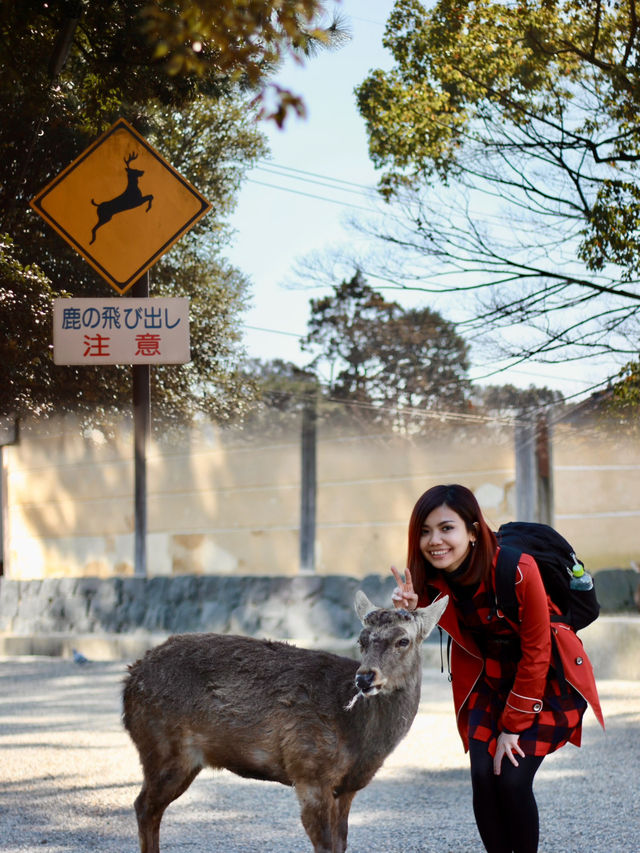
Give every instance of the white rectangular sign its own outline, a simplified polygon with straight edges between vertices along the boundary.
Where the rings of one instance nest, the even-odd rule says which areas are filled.
[[[189,299],[182,297],[166,298],[162,297],[142,298],[117,297],[113,298],[59,298],[54,300],[53,325],[54,363],[62,365],[137,364],[182,364],[190,361],[189,310]]]

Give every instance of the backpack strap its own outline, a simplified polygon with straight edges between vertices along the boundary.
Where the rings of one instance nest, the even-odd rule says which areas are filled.
[[[510,546],[500,546],[497,558],[495,572],[495,587],[496,605],[508,619],[518,623],[518,602],[515,589],[518,563],[522,552]]]
[[[496,601],[497,607],[512,621],[518,622],[518,604],[515,587],[517,568],[521,555],[520,551],[509,546],[501,546],[498,554],[495,573]],[[553,631],[551,635],[552,654],[551,665],[555,668],[562,696],[567,697],[568,691],[564,670]],[[566,622],[566,617],[555,614],[550,614],[550,622]]]
[[[518,623],[518,602],[515,590],[517,573],[517,568],[522,552],[510,546],[501,546],[496,563],[495,578],[496,605],[507,618]],[[550,613],[550,622],[560,622],[571,625],[568,616],[554,613]]]

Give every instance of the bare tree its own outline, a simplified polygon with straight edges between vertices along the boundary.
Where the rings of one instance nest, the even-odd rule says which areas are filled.
[[[416,0],[397,0],[383,40],[397,61],[391,72],[373,71],[358,89],[359,108],[367,123],[371,160],[384,171],[379,187],[384,197],[394,203],[394,215],[361,226],[382,240],[386,248],[386,261],[375,270],[400,286],[465,299],[467,317],[457,330],[500,341],[500,354],[553,361],[611,354],[626,359],[637,357],[640,334],[640,191],[637,186],[640,143],[638,112],[638,29],[635,1],[585,3],[574,0],[520,4],[439,2],[428,11]]]

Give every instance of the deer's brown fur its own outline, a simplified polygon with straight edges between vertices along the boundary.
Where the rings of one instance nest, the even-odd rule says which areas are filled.
[[[227,769],[243,777],[274,781],[294,786],[301,807],[301,820],[316,853],[345,853],[349,810],[356,792],[368,784],[391,751],[407,733],[418,709],[421,680],[420,644],[436,624],[446,605],[446,598],[416,612],[376,609],[361,591],[356,595],[356,610],[364,626],[360,636],[361,662],[320,651],[305,650],[285,643],[213,634],[178,635],[158,646],[132,665],[123,690],[124,724],[138,749],[144,775],[143,786],[135,804],[142,853],[159,853],[159,826],[165,808],[185,791],[204,766]]]

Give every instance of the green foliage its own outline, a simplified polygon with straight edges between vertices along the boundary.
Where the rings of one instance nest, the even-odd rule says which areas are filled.
[[[320,25],[326,4],[321,0],[200,0],[172,0],[168,3],[156,0],[143,4],[139,14],[141,30],[153,52],[153,57],[169,75],[209,74],[213,72],[224,75],[234,82],[244,81],[259,91],[258,100],[262,103],[261,116],[275,120],[280,127],[291,110],[303,116],[306,109],[301,99],[286,89],[265,81],[266,72],[281,65],[285,58],[291,57],[300,62],[320,45],[327,47],[339,46],[347,36],[336,19],[329,27]],[[266,105],[266,89],[275,97],[275,104],[271,110]]]
[[[547,410],[552,407],[556,410],[563,406],[564,400],[562,392],[544,387],[539,387],[532,385],[525,389],[516,387],[511,384],[491,385],[480,388],[475,388],[474,392],[477,399],[476,406],[495,416],[510,418],[535,415],[542,410]]]
[[[611,399],[608,410],[624,425],[631,428],[636,433],[640,432],[640,361],[636,360],[628,363],[620,372],[614,385]]]
[[[266,360],[252,359],[247,361],[243,368],[247,385],[253,389],[253,398],[248,408],[242,425],[249,437],[259,433],[261,439],[281,439],[284,431],[300,429],[302,410],[311,403],[315,404],[319,401],[321,393],[318,379],[314,372],[281,359]],[[322,406],[322,415],[326,417],[328,413],[326,406]]]
[[[385,235],[431,260],[430,273],[454,272],[459,278],[451,290],[462,289],[461,275],[486,292],[475,328],[509,328],[517,312],[538,335],[512,345],[512,353],[562,358],[566,345],[583,354],[637,351],[637,329],[627,322],[640,311],[640,194],[637,189],[640,160],[640,130],[637,119],[640,97],[639,38],[635,0],[518,0],[439,0],[428,7],[419,0],[396,0],[383,38],[395,61],[390,71],[373,70],[357,90],[358,106],[367,126],[370,156],[382,173],[379,187],[385,198],[401,200],[408,215],[401,236]]]
[[[567,106],[575,106],[571,126],[565,128],[567,144],[592,145],[589,155],[595,160],[628,160],[640,153],[640,138],[635,121],[637,105],[636,35],[627,3],[587,3],[576,0],[542,0],[507,4],[496,0],[441,0],[428,12],[419,0],[397,0],[387,25],[384,42],[397,63],[389,73],[374,71],[358,90],[359,106],[367,122],[374,161],[381,165],[414,168],[417,175],[436,169],[446,176],[460,166],[467,147],[477,139],[489,144],[485,120],[526,127],[533,118],[545,119],[550,133],[567,113]],[[609,129],[615,123],[617,135],[612,138],[593,137],[603,116]],[[591,90],[588,102],[580,101]]]
[[[640,188],[632,182],[621,180],[605,180],[599,188],[596,199],[586,217],[587,223],[582,230],[583,239],[578,254],[591,270],[603,270],[608,263],[614,263],[620,268],[622,281],[630,281],[635,277],[640,267]]]
[[[63,293],[75,296],[114,296],[107,284],[50,228],[28,208],[28,200],[91,142],[95,133],[122,115],[213,203],[213,210],[151,270],[151,295],[183,295],[191,297],[192,362],[186,367],[164,366],[152,370],[152,402],[155,424],[176,423],[202,412],[222,421],[243,411],[249,392],[238,372],[238,314],[245,304],[247,281],[222,258],[222,251],[229,236],[227,223],[244,172],[266,149],[245,96],[236,94],[218,73],[168,76],[154,59],[137,25],[141,3],[124,0],[118,4],[84,3],[68,61],[52,87],[48,65],[54,39],[75,4],[26,2],[3,5],[0,17],[0,100],[4,114],[13,117],[0,125],[0,233],[5,232],[0,279],[0,323],[8,332],[6,357],[14,381],[2,390],[0,413],[20,415],[73,411],[91,419],[100,419],[105,412],[131,411],[131,370],[127,367],[55,367],[51,357],[51,299]]]
[[[348,405],[361,419],[392,426],[397,429],[406,430],[424,427],[422,415],[425,411],[458,410],[464,406],[468,383],[466,376],[468,365],[466,343],[456,334],[453,326],[428,308],[404,309],[396,302],[388,302],[367,284],[359,270],[349,281],[343,281],[330,296],[311,301],[311,315],[305,348],[317,353],[312,366],[318,371],[326,361],[330,366],[329,396],[331,400]]]
[[[3,380],[0,384],[0,412],[4,415],[30,410],[37,414],[41,407],[42,389],[50,390],[55,378],[50,368],[50,348],[42,345],[44,336],[50,336],[52,291],[47,277],[35,266],[23,266],[15,256],[14,247],[9,239],[0,237],[0,279],[2,286],[0,293],[0,359],[3,366]]]
[[[63,89],[72,79],[76,108],[83,113],[85,132],[93,136],[111,123],[110,116],[123,103],[137,104],[156,98],[161,105],[179,108],[190,102],[197,92],[213,95],[237,86],[253,91],[264,116],[275,119],[280,125],[291,110],[304,114],[303,100],[271,81],[275,70],[288,56],[299,62],[322,47],[339,47],[349,36],[340,19],[325,23],[326,0],[122,0],[118,2],[70,0],[8,0],[0,5],[0,37],[7,64],[14,69],[12,84],[20,88],[25,84],[19,69],[29,62],[44,92],[71,48],[58,82]],[[271,98],[272,110],[265,103]]]
[[[344,281],[335,288],[332,295],[310,301],[311,313],[305,347],[319,349],[321,353],[315,360],[315,366],[323,359],[338,364],[338,373],[332,378],[331,385],[334,394],[339,397],[365,403],[370,401],[369,389],[373,367],[383,346],[384,324],[389,322],[399,310],[399,306],[387,302],[366,283],[361,273],[357,272],[350,281]]]
[[[275,359],[268,361],[257,359],[250,359],[246,365],[247,375],[256,386],[258,390],[256,397],[261,407],[271,411],[298,412],[302,406],[305,398],[310,391],[318,391],[318,381],[314,372],[281,359]]]

